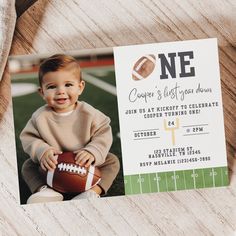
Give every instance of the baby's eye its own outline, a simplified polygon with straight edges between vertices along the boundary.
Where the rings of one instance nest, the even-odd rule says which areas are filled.
[[[65,86],[68,87],[70,87],[74,85],[71,83],[66,83]]]
[[[47,86],[47,89],[55,89],[57,87],[54,85],[51,85]]]

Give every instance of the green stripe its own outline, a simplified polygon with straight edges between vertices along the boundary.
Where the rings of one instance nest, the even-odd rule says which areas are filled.
[[[194,169],[190,170],[174,171],[155,173],[144,174],[128,175],[124,176],[125,187],[125,191],[126,195],[144,193],[160,192],[181,190],[188,189],[195,189],[209,187],[216,187],[225,186],[229,185],[228,172],[228,167],[217,167],[215,168]]]
[[[176,178],[176,182],[177,190],[184,190],[185,188],[185,184],[184,171],[177,171],[175,172]]]

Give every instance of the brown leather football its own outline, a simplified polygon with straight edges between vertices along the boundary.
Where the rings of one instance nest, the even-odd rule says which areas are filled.
[[[153,71],[155,67],[156,61],[156,57],[152,54],[148,55],[143,56],[137,60],[133,67],[132,76],[133,79],[135,80],[139,80],[146,79]]]
[[[58,163],[54,171],[47,171],[46,177],[47,183],[49,186],[57,191],[64,193],[80,193],[85,191],[91,188],[98,183],[101,179],[101,174],[98,168],[92,165],[87,168],[79,165],[75,163],[75,154],[72,152],[65,152],[61,154],[57,158]]]

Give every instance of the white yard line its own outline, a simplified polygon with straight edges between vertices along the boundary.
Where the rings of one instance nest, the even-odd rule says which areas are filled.
[[[92,84],[101,89],[115,96],[117,96],[116,87],[107,83],[96,78],[96,77],[86,73],[83,73],[84,77],[84,80],[91,84]]]
[[[11,91],[12,97],[17,97],[33,93],[37,92],[38,86],[32,83],[12,83],[11,86]]]

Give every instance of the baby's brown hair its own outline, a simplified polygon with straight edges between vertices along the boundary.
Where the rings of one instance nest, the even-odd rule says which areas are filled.
[[[82,75],[79,63],[74,57],[68,55],[62,54],[56,54],[46,59],[40,64],[39,71],[39,82],[40,86],[42,86],[43,78],[46,73],[51,72],[60,71],[58,70],[65,69],[74,70],[80,81],[82,80]]]

